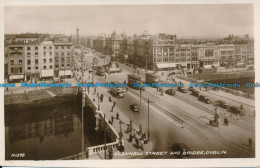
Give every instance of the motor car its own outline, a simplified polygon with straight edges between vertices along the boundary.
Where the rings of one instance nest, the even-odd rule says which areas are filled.
[[[200,92],[199,91],[194,89],[193,91],[192,89],[191,95],[196,96],[194,97],[198,97]]]
[[[245,114],[243,110],[242,110],[238,107],[234,106],[230,106],[228,109],[228,111],[234,114],[239,114],[241,116],[245,116]]]
[[[176,93],[176,89],[172,88],[168,89],[167,89],[165,93],[169,95],[175,95]]]
[[[179,91],[183,93],[187,93],[188,92],[184,89],[186,88],[180,87],[179,88],[178,86],[177,91]]]
[[[222,100],[216,100],[215,103],[216,105],[223,108],[223,109],[227,109],[230,107],[228,106],[230,105],[226,104],[227,103]]]
[[[211,103],[209,99],[205,96],[204,95],[200,95],[198,98],[198,100],[203,102],[207,104],[210,104]]]
[[[135,112],[138,112],[139,110],[139,109],[138,105],[134,103],[135,104],[132,104],[130,105],[130,109]]]
[[[188,90],[191,91],[195,90],[194,89],[193,87],[189,86]]]
[[[190,155],[186,152],[190,151],[190,149],[183,143],[174,143],[174,145],[173,143],[171,147],[172,153],[173,151],[175,155],[179,157],[188,156]]]

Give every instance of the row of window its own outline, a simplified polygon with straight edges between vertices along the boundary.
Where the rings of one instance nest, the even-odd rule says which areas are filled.
[[[46,47],[48,46],[44,46],[43,49],[52,49],[52,46]],[[60,49],[58,48],[63,49],[64,49],[64,46],[59,46],[61,47],[56,46],[55,49]],[[31,50],[32,47],[27,47],[27,50]],[[34,47],[35,50],[38,50],[38,47]],[[70,49],[70,46],[65,47],[68,49]]]
[[[22,60],[18,60],[18,65],[22,65]],[[12,65],[16,64],[15,63],[14,60],[11,60],[10,63]]]
[[[52,52],[43,52],[44,57],[45,56],[49,53],[50,56],[52,56]],[[27,55],[28,57],[32,55],[31,54],[30,52],[27,52]],[[34,56],[38,56],[38,52],[33,53],[36,55]],[[70,53],[68,50],[67,55],[70,55]],[[64,54],[64,52],[61,52],[62,57]],[[58,56],[58,52],[54,53],[57,55],[55,56]]]
[[[184,59],[180,59],[176,58],[178,59],[170,58],[156,58],[158,59],[154,58],[154,62],[175,62],[173,61],[177,62],[181,61],[179,62],[191,61],[191,59],[190,58]],[[197,61],[197,59],[192,59],[192,61]]]
[[[59,46],[55,46],[55,49],[60,49],[58,48],[62,49],[66,48],[63,46],[57,47]],[[70,46],[65,47],[68,49],[70,49]]]
[[[27,60],[27,64],[30,65],[31,64],[31,60]],[[14,60],[11,60],[10,63],[12,65],[14,65]],[[19,60],[18,63],[20,65],[22,65],[22,60]],[[38,59],[35,59],[35,63],[37,66],[38,62]],[[64,62],[66,60],[63,58],[61,58],[61,62]],[[43,63],[46,63],[47,61],[47,59],[43,59]],[[67,61],[70,62],[70,57],[69,58],[68,56]],[[51,59],[50,57],[49,62],[52,63],[52,58]],[[58,60],[58,58],[55,58],[56,63]]]
[[[51,65],[50,64],[49,69],[53,69],[53,66]],[[64,64],[62,64],[61,66],[62,70],[64,68]],[[35,66],[35,69],[37,70],[40,68],[37,66]],[[28,65],[27,70],[31,70],[31,66],[30,68]],[[43,69],[47,69],[47,66],[43,66]],[[55,65],[55,68],[59,68],[59,66],[57,65]],[[70,64],[67,64],[67,67],[70,67]],[[11,68],[11,73],[13,73],[12,70],[14,68]],[[21,73],[22,73],[22,72],[21,71]]]

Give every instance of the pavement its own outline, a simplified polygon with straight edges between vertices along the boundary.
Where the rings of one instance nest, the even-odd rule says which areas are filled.
[[[231,100],[237,102],[238,105],[242,104],[248,106],[252,108],[255,108],[255,100],[244,98],[246,97],[239,96],[229,93],[225,92],[221,90],[216,91],[212,90],[208,90],[208,91],[204,88],[203,87],[200,91],[207,94],[211,94],[214,95],[219,96],[219,99],[223,99],[222,98]],[[187,89],[190,85],[190,82],[188,81],[183,80],[175,78],[176,82],[182,82]]]
[[[113,111],[111,110],[114,102],[117,99],[111,96],[112,102],[109,101],[109,96],[110,96],[106,91],[99,87],[97,88],[96,89],[96,93],[99,93],[100,96],[102,92],[104,96],[103,101],[104,102],[99,102],[100,106],[100,108],[106,116],[107,119],[112,120],[111,117],[114,117],[112,125],[119,134],[120,132],[120,121],[122,121],[121,128],[123,135],[124,145],[125,149],[123,153],[119,153],[119,151],[113,151],[114,155],[114,157],[112,158],[118,159],[139,158],[145,157],[144,152],[152,151],[154,145],[153,141],[149,141],[148,143],[143,145],[143,150],[139,147],[137,147],[134,138],[132,142],[129,142],[129,134],[127,131],[127,124],[130,124],[130,118],[125,115],[117,108],[117,104],[113,109]],[[137,138],[139,139],[142,137],[136,132],[140,129],[139,128],[133,121],[133,129],[134,129],[136,133],[135,133]],[[98,99],[97,95],[98,94],[93,95],[94,88],[90,88],[90,96],[95,99],[95,103],[97,103],[98,105],[97,99]],[[89,159],[105,159],[102,157],[103,155],[97,156],[99,155],[93,155],[95,156],[90,156]],[[119,120],[116,119],[116,115],[117,111],[119,114]]]

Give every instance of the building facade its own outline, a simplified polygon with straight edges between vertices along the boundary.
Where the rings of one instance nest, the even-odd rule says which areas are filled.
[[[25,68],[24,59],[24,43],[20,41],[16,42],[12,42],[9,46],[8,63],[8,78],[9,82],[16,82],[23,81],[24,79],[24,75],[25,71],[24,66]]]

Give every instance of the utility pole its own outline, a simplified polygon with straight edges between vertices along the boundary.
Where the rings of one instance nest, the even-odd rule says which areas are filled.
[[[94,85],[94,70],[92,65],[92,82]]]
[[[85,158],[84,151],[85,153],[85,142],[84,127],[84,107],[85,99],[85,95],[86,94],[82,93],[82,157]]]
[[[143,129],[142,128],[142,114],[141,105],[142,93],[142,89],[140,87],[140,123],[139,128]],[[142,130],[141,129],[141,131],[142,131]]]
[[[149,126],[149,112],[150,114],[149,109],[149,105],[151,101],[150,101],[148,97],[148,142],[150,137]]]

